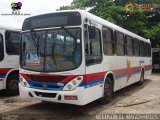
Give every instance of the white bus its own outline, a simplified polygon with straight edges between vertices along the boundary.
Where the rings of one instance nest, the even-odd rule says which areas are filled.
[[[5,93],[9,95],[17,94],[18,92],[19,73],[19,52],[20,34],[20,30],[8,27],[2,26],[0,26],[0,90],[5,90]]]
[[[152,63],[150,41],[113,24],[85,11],[81,11],[61,11],[53,13],[36,16],[25,19],[22,29],[22,40],[20,54],[20,81],[19,86],[20,92],[20,96],[26,98],[33,98],[45,101],[81,105],[85,105],[93,101],[98,100],[103,104],[110,102],[115,91],[137,82],[141,85],[145,77],[151,74],[151,69]]]

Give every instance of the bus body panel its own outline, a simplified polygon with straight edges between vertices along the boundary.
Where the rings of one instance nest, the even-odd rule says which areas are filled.
[[[114,91],[116,91],[122,88],[132,84],[139,81],[140,79],[141,73],[141,69],[144,68],[144,69],[147,68],[147,72],[145,69],[145,76],[143,77],[147,78],[147,76],[151,74],[151,67],[152,69],[151,60],[152,62],[151,57],[149,58],[137,57],[133,56],[135,57],[122,56],[124,57],[116,56],[108,56],[104,55],[103,58],[103,66],[107,66],[105,67],[104,68],[104,72],[110,71],[113,72],[114,76],[115,76]],[[129,35],[132,37],[138,38],[139,39],[145,41],[145,42],[150,44],[150,41],[143,38],[120,27],[102,19],[92,14],[86,12],[87,15],[86,15],[88,19],[92,21],[98,23],[96,24],[101,24],[101,25],[111,29],[114,31],[116,30],[117,31],[124,33],[125,35]],[[128,61],[132,62],[130,63],[131,65],[127,67],[127,63]],[[115,75],[115,72],[119,72],[121,74],[116,73]],[[117,75],[118,79],[116,78],[116,74],[119,74]],[[141,65],[140,62],[143,62]],[[103,42],[102,43],[103,45]]]
[[[116,91],[120,89],[130,85],[139,81],[140,79],[142,68],[144,68],[145,76],[145,80],[151,73],[151,68],[152,66],[150,65],[151,61],[151,58],[147,58],[133,57],[121,57],[121,60],[120,57],[112,56],[104,56],[104,71],[108,72],[108,71],[112,73],[115,77],[114,87],[114,91]],[[130,60],[130,65],[128,65],[128,63]],[[143,61],[145,61],[141,64],[139,63]],[[118,60],[118,62],[116,61],[114,60]],[[105,79],[107,76],[106,74]]]
[[[116,56],[106,56],[104,55],[103,63],[103,67],[104,71],[108,72],[111,71],[112,71],[114,76],[115,76],[114,89],[114,91],[116,91],[120,89],[125,85],[127,80],[126,75],[127,62],[126,61],[127,58],[126,57]]]

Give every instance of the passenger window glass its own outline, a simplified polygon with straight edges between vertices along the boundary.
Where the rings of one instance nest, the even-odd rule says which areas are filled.
[[[144,42],[142,41],[140,41],[140,56],[143,57],[145,56],[144,47]]]
[[[152,45],[148,44],[149,53],[149,57],[151,57],[151,46]]]
[[[103,50],[105,55],[113,55],[114,53],[114,46],[113,35],[113,31],[109,29],[105,28],[104,27],[102,33],[103,31],[102,35],[103,33]]]
[[[90,45],[91,55],[96,56],[100,56],[101,55],[100,44],[100,32],[97,28],[96,30],[96,34],[95,39],[90,39]]]
[[[146,43],[145,52],[146,50],[146,56],[149,57],[151,56],[151,48],[150,44]]]
[[[117,56],[121,56],[125,55],[125,49],[124,38],[124,34],[120,33],[121,32],[116,32],[116,52]]]
[[[20,37],[20,33],[18,32],[6,31],[6,52],[11,55],[19,55],[19,49]]]
[[[129,56],[133,56],[133,52],[132,39],[130,36],[126,36],[127,42],[127,55]]]
[[[86,53],[86,57],[87,61],[86,59],[87,65],[89,65],[99,63],[102,61],[102,57],[101,46],[101,34],[99,29],[95,28],[96,30],[95,34],[95,38],[93,39],[91,39],[87,40],[86,45],[86,51],[85,49]]]
[[[139,40],[138,39],[134,39],[133,44],[134,54],[136,57],[139,56]]]
[[[149,56],[148,55],[148,52],[147,43],[144,43],[144,49],[145,57]]]
[[[4,49],[3,44],[3,38],[1,34],[0,35],[0,60],[1,62],[4,58],[4,52],[3,47]]]

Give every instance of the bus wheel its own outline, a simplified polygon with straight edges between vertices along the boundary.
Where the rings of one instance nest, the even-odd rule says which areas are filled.
[[[144,70],[142,70],[141,74],[140,79],[137,84],[140,85],[142,85],[144,81]]]
[[[9,76],[7,80],[6,87],[6,94],[9,95],[17,95],[19,92],[18,81],[19,83],[19,76],[15,74],[14,74],[10,76]]]
[[[98,100],[100,104],[106,104],[110,102],[112,100],[113,96],[113,83],[111,79],[110,78],[106,78],[104,86],[104,90],[103,97]]]

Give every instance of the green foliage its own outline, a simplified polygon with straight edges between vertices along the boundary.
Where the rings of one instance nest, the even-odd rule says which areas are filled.
[[[145,3],[143,2],[147,1],[147,3],[152,3],[159,4],[160,1],[158,0],[116,0],[112,1],[114,0],[73,0],[73,1],[70,6],[64,6],[60,7],[60,10],[79,9],[83,9],[85,10],[89,8],[90,10],[88,11],[102,18],[120,26],[130,31],[140,35],[140,36],[145,37],[152,40],[153,41],[157,41],[156,44],[159,44],[160,47],[160,21],[156,22],[153,22],[149,21],[149,18],[158,13],[158,8],[157,11],[149,12],[141,10],[134,10],[131,12],[127,12],[124,6],[127,3]]]
[[[160,38],[160,24],[157,25],[153,26],[152,25],[151,29],[148,29],[144,32],[146,32],[145,36],[148,38],[152,39],[156,34],[159,40]]]

